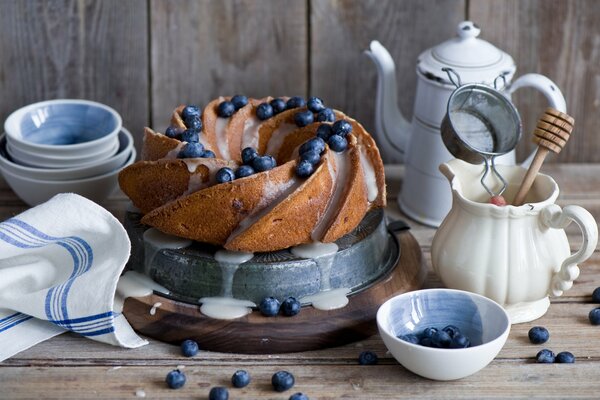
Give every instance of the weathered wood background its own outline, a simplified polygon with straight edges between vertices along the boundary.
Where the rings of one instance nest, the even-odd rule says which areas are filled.
[[[597,131],[600,107],[600,1],[592,0],[236,0],[18,0],[0,0],[0,119],[4,120],[11,111],[25,104],[50,98],[87,98],[110,104],[123,115],[125,124],[136,136],[138,148],[143,125],[165,128],[170,110],[180,103],[204,104],[217,95],[241,93],[257,97],[267,95],[316,95],[360,120],[372,131],[374,126],[375,68],[362,53],[372,39],[378,39],[389,49],[397,64],[400,104],[403,113],[410,117],[415,91],[415,61],[420,52],[453,36],[456,24],[464,19],[472,19],[482,27],[482,37],[511,54],[517,62],[518,73],[535,72],[545,74],[559,85],[567,99],[569,111],[578,123],[569,147],[551,162],[600,162],[600,135]],[[520,91],[515,98],[528,132],[544,106],[543,97],[532,91]],[[533,147],[524,139],[520,152]]]

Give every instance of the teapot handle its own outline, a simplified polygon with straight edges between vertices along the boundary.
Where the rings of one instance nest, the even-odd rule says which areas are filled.
[[[530,73],[522,76],[517,79],[509,86],[506,89],[507,94],[510,95],[520,88],[531,87],[543,93],[549,103],[549,106],[554,108],[566,114],[566,102],[562,93],[556,84],[548,78],[540,74]],[[532,160],[535,154],[535,148],[530,155],[523,162],[521,166],[528,167]]]
[[[552,204],[541,210],[540,216],[542,223],[551,228],[564,229],[573,221],[578,225],[582,232],[583,243],[580,249],[576,253],[572,254],[563,261],[559,271],[553,275],[549,292],[552,296],[561,296],[563,292],[571,288],[575,279],[579,276],[579,269],[577,264],[582,262],[589,258],[593,253],[596,247],[598,240],[598,227],[592,215],[585,209],[579,206],[572,205],[566,206],[562,209],[557,204]]]

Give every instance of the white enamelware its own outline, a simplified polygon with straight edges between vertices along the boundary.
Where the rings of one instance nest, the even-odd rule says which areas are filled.
[[[51,180],[55,181],[66,180],[81,179],[104,174],[113,170],[124,164],[126,160],[130,157],[134,143],[133,137],[127,129],[123,127],[119,135],[119,148],[116,154],[111,157],[104,160],[95,161],[76,167],[57,169],[52,169],[26,166],[13,162],[6,150],[6,139],[4,135],[0,136],[0,170],[6,169],[14,174],[24,177],[43,180]]]
[[[463,291],[448,289],[424,289],[401,294],[386,301],[377,311],[377,323],[380,335],[388,350],[401,365],[414,373],[426,378],[443,381],[460,379],[476,373],[490,363],[499,353],[506,341],[510,330],[509,318],[503,307],[483,296]],[[448,325],[455,325],[471,342],[471,348],[439,348],[427,347],[402,340],[398,336],[410,334],[420,334],[425,328],[432,327],[441,329]]]
[[[8,143],[14,148],[24,153],[45,156],[79,157],[96,154],[104,147],[113,147],[122,126],[121,116],[112,108],[94,101],[74,99],[57,99],[30,104],[15,111],[6,119],[4,126]]]
[[[511,82],[516,70],[516,66],[511,56],[484,40],[478,38],[480,28],[470,21],[462,21],[457,28],[457,36],[423,52],[418,58],[416,69],[417,85],[412,123],[408,122],[401,114],[397,104],[397,91],[394,61],[388,51],[377,41],[373,41],[366,53],[377,66],[378,78],[376,104],[376,139],[385,162],[394,163],[411,159],[405,170],[405,181],[398,199],[401,209],[410,217],[424,224],[437,227],[450,209],[451,201],[445,181],[437,169],[438,165],[451,159],[441,138],[440,127],[447,108],[448,99],[456,87],[442,68],[451,68],[459,75],[463,83],[481,83],[496,87],[508,97],[519,88],[532,87],[542,92],[552,107],[566,113],[566,104],[560,89],[547,77],[537,74],[527,74]],[[514,151],[496,159],[497,163],[515,165]],[[430,167],[416,166],[415,159],[429,163]],[[422,193],[426,193],[434,200],[424,203]],[[429,137],[426,131],[435,131],[435,136]]]
[[[69,192],[76,193],[98,203],[103,201],[117,189],[118,185],[118,174],[125,167],[133,163],[136,156],[136,151],[132,147],[131,154],[124,164],[109,172],[101,175],[80,179],[59,181],[55,181],[35,179],[19,176],[5,169],[1,171],[7,183],[17,195],[21,199],[30,206],[35,206],[48,200],[58,193],[64,193]]]
[[[489,203],[489,195],[480,182],[484,166],[471,164],[456,159],[440,166],[442,172],[451,183],[453,203],[451,209],[433,238],[431,253],[433,269],[447,287],[481,294],[501,304],[507,311],[513,323],[532,321],[544,315],[550,304],[549,295],[558,296],[570,288],[579,274],[578,264],[589,258],[594,252],[598,239],[598,227],[592,215],[580,206],[569,205],[562,208],[555,204],[560,191],[557,183],[548,175],[538,174],[523,206],[497,206]],[[527,169],[517,166],[500,166],[496,167],[509,185],[503,195],[509,204],[515,195]],[[576,253],[572,253],[564,230],[573,220],[582,232],[582,245]],[[496,190],[501,186],[501,181],[490,175],[485,183]]]

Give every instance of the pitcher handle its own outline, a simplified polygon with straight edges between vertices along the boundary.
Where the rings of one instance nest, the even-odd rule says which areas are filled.
[[[515,80],[510,86],[506,88],[506,92],[510,95],[520,88],[529,87],[536,89],[544,94],[549,103],[549,106],[554,108],[566,114],[566,102],[562,93],[556,84],[548,78],[540,74],[530,73],[522,76]],[[535,149],[525,160],[521,165],[527,168],[532,161],[535,154]]]
[[[563,292],[571,288],[574,280],[579,276],[579,269],[577,264],[582,262],[589,258],[593,253],[596,247],[598,240],[598,227],[592,215],[585,209],[579,206],[572,205],[566,206],[562,209],[557,204],[552,204],[543,209],[540,214],[542,223],[551,228],[564,229],[573,221],[578,225],[582,232],[583,244],[579,250],[565,259],[562,264],[559,271],[553,275],[549,294],[556,296],[561,296]]]

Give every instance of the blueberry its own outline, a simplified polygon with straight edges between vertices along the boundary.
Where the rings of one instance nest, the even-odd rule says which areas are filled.
[[[407,335],[402,335],[398,336],[398,338],[404,341],[414,344],[419,344],[420,341],[417,335],[413,334],[405,334]]]
[[[258,156],[258,154],[257,150],[252,147],[247,147],[242,150],[241,155],[243,164],[250,165],[251,165],[252,161]]]
[[[343,137],[346,137],[351,131],[352,133],[352,126],[348,121],[344,120],[339,120],[333,123],[332,127],[333,133],[339,135]]]
[[[315,168],[313,164],[307,160],[303,160],[298,163],[295,170],[296,175],[301,178],[307,178],[312,175],[313,171],[314,173]]]
[[[427,347],[434,347],[432,343],[431,337],[422,337],[419,342],[420,345]]]
[[[184,121],[184,122],[187,128],[190,129],[200,132],[202,129],[202,123],[200,118],[198,117],[193,117],[191,118]]]
[[[280,113],[286,109],[286,103],[283,99],[278,98],[271,100],[269,104],[273,107],[273,111],[275,115]]]
[[[216,156],[214,152],[210,150],[206,149],[205,149],[201,156],[203,158],[215,158]]]
[[[449,335],[452,339],[456,334],[460,333],[460,329],[457,327],[453,325],[449,325],[445,327],[442,330],[449,334]]]
[[[236,177],[235,173],[232,169],[227,167],[222,167],[224,168],[219,169],[216,174],[216,181],[219,183],[224,183],[233,181]]]
[[[447,332],[442,330],[438,330],[438,331],[434,333],[431,337],[431,342],[434,347],[443,348],[449,348],[452,342],[452,338],[450,336]]]
[[[281,308],[283,315],[288,316],[293,316],[298,314],[301,310],[301,303],[294,297],[287,297],[283,302],[281,306]]]
[[[294,116],[294,120],[295,124],[299,127],[304,127],[310,124],[314,121],[313,113],[312,112],[308,110],[304,110],[304,111],[297,112]]]
[[[242,388],[246,386],[250,383],[251,379],[249,374],[247,371],[243,370],[237,370],[232,376],[231,381],[233,386],[237,388]]]
[[[459,332],[457,332],[452,338],[451,345],[450,343],[450,348],[465,348],[470,347],[470,341],[468,337]]]
[[[181,118],[185,121],[192,118],[200,118],[201,116],[201,111],[199,107],[195,105],[186,105],[181,112]]]
[[[276,162],[274,158],[272,156],[268,155],[263,155],[265,156],[259,156],[254,158],[252,162],[252,167],[253,167],[255,171],[260,172],[267,171],[272,169],[276,166]]]
[[[315,137],[310,139],[301,145],[299,149],[299,153],[301,156],[304,152],[309,151],[315,151],[319,153],[320,155],[325,149],[325,141],[319,137]]]
[[[376,354],[370,351],[362,351],[359,356],[358,361],[360,365],[374,365],[378,363],[378,358]]]
[[[289,389],[294,385],[295,381],[294,377],[290,372],[286,371],[277,371],[272,377],[271,382],[273,386],[275,391],[280,392],[285,391]]]
[[[316,132],[316,136],[324,140],[325,141],[327,141],[332,134],[332,130],[331,125],[327,124],[320,124]]]
[[[301,161],[308,161],[312,164],[314,165],[318,164],[321,158],[320,154],[316,151],[312,150],[310,150],[303,153],[302,154],[300,158]]]
[[[311,112],[316,113],[317,113],[324,109],[325,107],[323,103],[322,99],[321,99],[317,97],[310,97],[307,102],[307,107]]]
[[[291,396],[290,396],[288,400],[310,400],[308,396],[302,393],[298,392],[299,393],[296,393]]]
[[[539,326],[534,326],[529,330],[528,335],[530,342],[534,344],[541,344],[546,342],[549,338],[549,333],[547,329],[543,327]]]
[[[438,329],[434,327],[429,327],[423,330],[422,337],[425,338],[430,338],[432,337],[434,333],[438,331]]]
[[[304,107],[306,104],[305,99],[299,96],[295,96],[288,99],[288,100],[286,104],[286,109],[291,109],[295,108]]]
[[[231,98],[231,102],[234,106],[236,111],[248,104],[248,99],[246,96],[242,95],[236,95]]]
[[[166,382],[169,388],[174,389],[178,389],[184,386],[186,382],[186,378],[185,374],[178,369],[169,372],[166,377]]]
[[[232,102],[228,101],[223,101],[218,105],[217,110],[217,115],[222,118],[228,118],[232,116],[236,110],[236,109]]]
[[[179,158],[201,158],[204,152],[204,146],[200,143],[195,143],[186,143],[182,149],[179,152],[177,156]]]
[[[182,131],[181,129],[175,127],[169,126],[165,131],[165,135],[170,138],[177,139],[179,139],[181,135]]]
[[[181,350],[182,354],[186,357],[192,357],[196,355],[198,353],[199,349],[198,343],[193,340],[187,339],[189,340],[184,340],[181,344]]]
[[[228,390],[224,387],[212,387],[209,393],[209,400],[227,400],[229,399],[229,395]]]
[[[574,363],[575,359],[574,355],[570,352],[564,351],[566,352],[560,352],[556,355],[555,362],[558,363]]]
[[[348,146],[348,143],[345,137],[335,134],[329,138],[327,142],[330,148],[334,151],[338,152],[342,152],[346,150]]]
[[[181,140],[190,143],[195,143],[199,142],[199,135],[198,131],[191,129],[187,129],[182,133],[181,138]]]
[[[273,107],[270,104],[266,103],[260,103],[256,110],[256,114],[257,118],[264,121],[270,118],[274,115]]]
[[[280,301],[273,297],[266,297],[260,302],[259,307],[260,312],[265,316],[269,317],[277,315],[279,311],[280,305]]]
[[[542,349],[537,353],[536,357],[537,363],[554,363],[555,361],[555,355],[551,350],[547,349]]]
[[[330,108],[326,108],[318,112],[316,120],[320,122],[334,122],[335,120],[335,115],[334,111]]]
[[[600,308],[596,308],[592,310],[591,310],[588,316],[590,321],[592,325],[600,325]]]
[[[599,287],[595,289],[594,290],[592,294],[592,301],[595,303],[600,303],[600,287]]]
[[[247,177],[254,174],[255,173],[254,169],[250,166],[246,165],[242,165],[236,169],[235,174],[236,178],[242,178]]]

